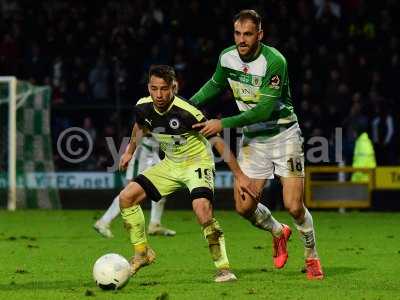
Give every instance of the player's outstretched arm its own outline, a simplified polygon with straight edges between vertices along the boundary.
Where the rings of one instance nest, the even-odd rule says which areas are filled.
[[[242,171],[235,157],[229,148],[221,137],[216,136],[210,139],[211,144],[212,144],[227,164],[235,177],[238,183],[240,195],[243,197],[245,192],[254,198],[258,198],[259,196],[255,187],[252,183],[249,177],[246,176]]]
[[[227,76],[225,69],[221,67],[220,58],[219,58],[217,66],[212,78],[207,81],[198,91],[197,93],[190,98],[190,102],[197,107],[205,104],[216,98],[219,95],[228,87]]]
[[[224,89],[224,87],[220,84],[218,84],[215,80],[211,79],[210,79],[201,87],[197,93],[190,98],[190,102],[197,107],[202,106],[214,99],[219,95],[221,94]]]
[[[273,111],[278,102],[277,102],[275,98],[270,98],[262,97],[267,99],[261,100],[256,106],[249,110],[234,116],[223,118],[222,120],[218,119],[212,119],[202,122],[193,125],[192,128],[200,130],[200,133],[207,137],[212,136],[220,132],[225,128],[235,128],[253,124],[258,122],[267,120]]]
[[[143,129],[139,127],[140,126],[136,123],[135,123],[132,129],[131,137],[128,146],[125,151],[120,160],[119,166],[119,170],[124,172],[127,168],[130,161],[131,160],[134,153],[138,144],[139,144],[141,139],[143,135]]]

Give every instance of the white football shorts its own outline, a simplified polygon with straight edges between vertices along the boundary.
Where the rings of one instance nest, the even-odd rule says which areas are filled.
[[[126,173],[126,178],[128,181],[131,180],[140,174],[145,170],[154,165],[160,162],[158,151],[158,146],[154,147],[154,143],[148,143],[148,138],[146,138],[146,141],[139,145],[136,150],[128,166]]]
[[[242,170],[248,177],[256,179],[273,179],[275,174],[282,177],[304,177],[304,160],[303,139],[299,125],[296,123],[275,136],[266,139],[260,138],[251,138],[242,137],[241,145],[238,157],[239,164]]]

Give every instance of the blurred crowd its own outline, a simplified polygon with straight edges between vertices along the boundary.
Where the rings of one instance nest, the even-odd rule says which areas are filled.
[[[55,139],[62,130],[72,125],[86,128],[95,142],[95,152],[80,168],[91,170],[103,170],[111,164],[105,137],[114,137],[118,144],[123,136],[128,136],[132,123],[132,107],[139,98],[146,94],[146,71],[151,64],[169,64],[174,66],[178,75],[180,94],[189,99],[213,73],[221,50],[233,44],[232,17],[241,9],[254,8],[262,15],[265,34],[264,42],[279,49],[287,57],[293,100],[307,142],[313,136],[325,136],[332,146],[335,142],[336,128],[342,128],[344,153],[347,164],[351,164],[354,142],[359,132],[368,131],[374,143],[379,165],[399,163],[398,123],[400,109],[395,81],[400,78],[399,49],[399,27],[394,19],[400,15],[400,3],[394,0],[369,1],[365,0],[305,0],[213,1],[209,0],[171,1],[142,0],[89,2],[56,0],[52,1],[0,0],[0,75],[12,74],[36,84],[52,85],[53,133]],[[212,104],[206,108],[208,116],[217,118],[238,112],[229,91],[217,100],[218,105]],[[63,169],[70,167],[60,159],[55,151],[57,167]]]

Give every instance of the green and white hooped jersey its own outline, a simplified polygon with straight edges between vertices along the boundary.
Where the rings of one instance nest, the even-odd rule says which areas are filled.
[[[274,48],[265,45],[261,43],[261,48],[258,55],[251,61],[246,62],[241,59],[235,45],[231,46],[221,52],[216,70],[211,80],[219,86],[230,86],[239,109],[242,112],[250,110],[255,107],[258,103],[272,99],[276,100],[273,110],[268,118],[260,122],[243,127],[243,132],[247,137],[273,136],[297,122],[297,118],[294,112],[291,98],[286,60],[280,52]]]
[[[132,158],[128,165],[128,167],[125,175],[127,180],[131,180],[140,174],[147,169],[160,162],[159,151],[159,146],[157,142],[151,137],[146,136],[141,139],[140,145],[138,145]]]

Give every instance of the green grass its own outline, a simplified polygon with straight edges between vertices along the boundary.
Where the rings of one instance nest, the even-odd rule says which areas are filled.
[[[94,218],[101,212],[91,211],[20,211],[13,213],[0,211],[0,299],[157,299],[192,299],[400,299],[400,233],[400,214],[384,213],[351,213],[345,214],[314,212],[313,216],[316,224],[318,247],[326,275],[325,280],[318,282],[307,281],[304,274],[299,272],[303,264],[302,247],[298,234],[294,232],[289,246],[290,256],[286,267],[280,271],[272,267],[270,236],[250,225],[233,212],[216,211],[216,215],[225,232],[229,258],[239,280],[235,283],[217,284],[213,282],[214,268],[204,239],[192,213],[188,211],[166,211],[164,222],[178,232],[176,238],[151,237],[150,242],[157,253],[157,262],[139,272],[122,290],[107,292],[95,287],[91,274],[93,263],[100,256],[109,252],[119,253],[127,257],[131,255],[128,235],[122,227],[120,218],[113,224],[114,239],[103,239],[91,228]],[[287,212],[274,213],[279,220],[292,224]]]

